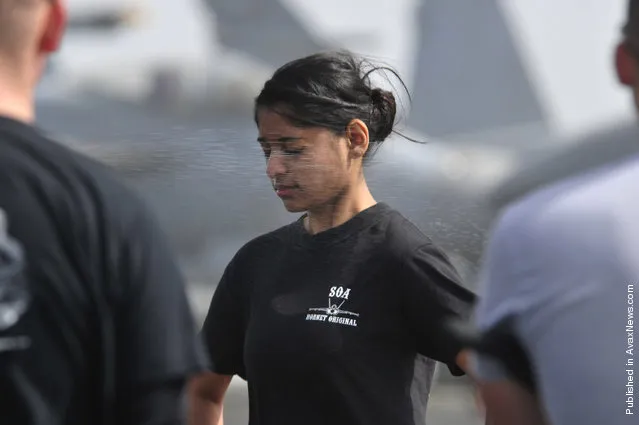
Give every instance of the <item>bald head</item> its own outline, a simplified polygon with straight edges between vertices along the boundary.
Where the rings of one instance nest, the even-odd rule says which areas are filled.
[[[35,87],[43,69],[47,56],[58,48],[63,34],[66,22],[65,0],[0,0],[0,85],[4,86],[6,91],[9,86]]]
[[[45,5],[46,0],[0,0],[0,55],[5,56],[15,56],[37,42],[37,39],[41,32],[42,9]]]

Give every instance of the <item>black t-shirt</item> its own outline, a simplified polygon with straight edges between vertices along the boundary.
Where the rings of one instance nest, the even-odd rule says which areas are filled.
[[[33,415],[41,415],[53,424],[93,424],[108,423],[127,424],[146,409],[149,396],[157,388],[172,388],[192,373],[206,366],[204,352],[198,341],[182,278],[155,220],[140,199],[113,178],[106,168],[49,140],[32,127],[6,118],[0,118],[0,208],[6,212],[9,232],[23,247],[26,260],[25,276],[31,296],[30,307],[14,332],[27,336],[32,343],[28,349],[0,358],[0,362],[12,362],[1,379],[20,381],[10,383],[33,402]],[[0,422],[12,423],[12,406],[3,406]]]
[[[453,363],[459,348],[443,329],[443,318],[469,316],[475,295],[460,285],[460,279],[445,255],[410,222],[385,204],[380,203],[362,212],[341,226],[313,235],[307,233],[301,220],[251,241],[240,250],[228,266],[214,296],[202,332],[210,353],[214,372],[229,375],[237,374],[249,381],[250,425],[377,425],[381,424],[410,425],[423,423],[435,360],[446,363],[455,375],[463,374]]]

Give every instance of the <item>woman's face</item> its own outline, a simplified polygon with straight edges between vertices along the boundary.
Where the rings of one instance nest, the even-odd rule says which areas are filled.
[[[292,125],[281,115],[267,109],[263,109],[257,112],[259,134],[258,140],[264,152],[267,162],[266,172],[277,194],[282,200],[287,210],[291,212],[301,212],[323,207],[334,201],[346,192],[351,182],[353,160],[351,158],[348,140],[327,129],[321,128],[300,128]]]

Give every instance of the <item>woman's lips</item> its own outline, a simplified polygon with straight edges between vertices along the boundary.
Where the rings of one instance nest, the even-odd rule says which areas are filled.
[[[291,186],[277,186],[275,190],[277,195],[281,198],[289,197],[292,196],[293,192],[294,192],[295,188]]]

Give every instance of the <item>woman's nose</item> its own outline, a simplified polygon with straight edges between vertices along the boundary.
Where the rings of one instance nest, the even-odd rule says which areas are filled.
[[[286,173],[286,169],[283,156],[277,152],[272,152],[268,159],[266,172],[268,177],[272,180]]]

